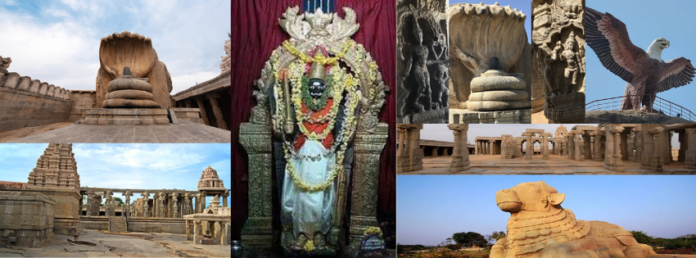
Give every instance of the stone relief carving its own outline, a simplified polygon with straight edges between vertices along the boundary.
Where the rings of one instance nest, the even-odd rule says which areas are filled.
[[[445,115],[448,108],[449,74],[448,69],[449,57],[447,29],[445,25],[445,12],[446,0],[417,0],[407,1],[397,3],[397,81],[398,85],[397,106],[397,123],[446,123]]]
[[[533,26],[532,39],[533,71],[535,75],[532,83],[533,91],[532,107],[535,112],[544,110],[544,114],[550,123],[584,122],[585,88],[585,51],[584,47],[585,41],[583,21],[584,7],[584,0],[534,0],[532,4],[533,12],[532,22]]]
[[[1,55],[0,58],[0,73],[6,73],[8,72],[7,68],[8,69],[12,61],[13,60],[9,57],[3,58]]]

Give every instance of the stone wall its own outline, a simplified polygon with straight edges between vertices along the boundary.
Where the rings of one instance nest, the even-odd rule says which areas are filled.
[[[96,91],[91,91],[75,90],[71,92],[72,98],[72,102],[70,110],[69,121],[72,122],[78,121],[82,117],[84,109],[89,109],[96,108]]]
[[[108,230],[108,217],[88,217],[82,216],[80,219],[80,223],[84,229],[99,230],[104,230],[104,231]]]
[[[25,76],[21,76],[16,73],[0,73],[0,132],[21,128],[49,124],[59,122],[68,121],[71,105],[71,92],[62,88]]]
[[[159,233],[184,234],[186,233],[185,228],[185,221],[182,219],[168,219],[134,218],[129,218],[128,227],[129,232]]]
[[[42,246],[53,237],[54,215],[56,201],[40,193],[24,191],[0,191],[0,247],[12,246],[37,248]]]
[[[172,108],[172,109],[175,113],[177,119],[180,119],[189,121],[197,123],[205,124],[205,123],[201,117],[199,108]]]

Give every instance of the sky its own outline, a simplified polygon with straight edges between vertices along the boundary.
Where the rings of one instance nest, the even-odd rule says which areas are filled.
[[[484,4],[491,5],[497,3],[502,6],[509,6],[514,9],[520,10],[527,16],[525,19],[525,28],[527,35],[528,42],[531,42],[531,1],[527,0],[477,0],[473,1],[461,0],[449,0],[450,5],[454,4],[465,3],[478,4],[482,2]]]
[[[555,133],[560,124],[470,124],[467,136],[469,143],[473,143],[476,136],[477,137],[499,137],[504,134],[513,135],[513,137],[519,137],[528,129],[543,129],[547,132],[551,133],[555,135]],[[447,124],[424,124],[421,133],[421,139],[453,142],[454,140],[453,132],[447,127]],[[677,148],[680,146],[677,133],[675,133],[672,138],[672,147]],[[562,124],[569,130],[579,124]],[[597,124],[582,124],[584,125],[597,126]]]
[[[53,1],[49,0],[21,1],[17,0],[0,0],[0,28],[2,28],[0,44],[0,56],[11,57],[13,61],[7,70],[70,90],[95,90],[97,73],[100,66],[98,51],[101,38],[125,31],[135,32],[151,38],[160,61],[164,62],[171,75],[173,84],[172,96],[178,92],[215,77],[220,74],[221,56],[225,55],[224,42],[229,39],[231,14],[231,2],[227,0],[198,1],[194,2],[179,0],[156,1],[138,0],[115,1],[101,0],[88,1],[70,0]]]
[[[696,61],[696,50],[693,43],[696,39],[693,26],[696,22],[696,15],[693,15],[693,11],[696,7],[696,1],[688,0],[671,0],[667,1],[639,0],[610,1],[602,0],[586,0],[586,6],[604,13],[610,13],[620,20],[625,23],[631,40],[633,44],[645,50],[655,39],[662,37],[670,41],[671,46],[662,52],[662,60],[669,60],[681,57]],[[626,82],[602,66],[598,58],[591,48],[586,47],[586,102],[607,98],[622,96],[625,88]],[[696,82],[691,84],[657,94],[657,96],[678,104],[696,113],[696,102],[692,100],[696,93]]]
[[[404,244],[438,245],[454,233],[471,231],[486,235],[496,231],[505,231],[510,214],[502,211],[496,206],[495,193],[500,190],[508,189],[521,183],[543,181],[567,196],[561,207],[572,210],[578,220],[598,220],[618,225],[629,231],[642,231],[650,236],[672,238],[687,234],[696,234],[696,188],[696,177],[671,175],[665,176],[635,176],[621,175],[617,176],[579,175],[568,176],[456,175],[398,175],[397,180],[397,243]]]
[[[198,182],[204,169],[209,166],[215,169],[227,188],[231,187],[231,149],[229,144],[73,144],[73,150],[82,187],[126,188],[149,189],[181,189],[196,191]],[[49,144],[15,144],[5,143],[0,145],[0,177],[0,181],[27,182],[29,174],[36,166],[36,162]],[[120,193],[113,195],[118,197]]]

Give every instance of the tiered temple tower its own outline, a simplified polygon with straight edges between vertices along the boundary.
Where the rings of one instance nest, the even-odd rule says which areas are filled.
[[[29,175],[27,189],[37,189],[55,187],[73,189],[79,190],[80,186],[79,174],[77,172],[77,167],[72,148],[72,144],[51,143],[45,151],[43,155],[37,160],[37,165]]]
[[[56,203],[54,226],[53,230],[55,234],[77,236],[81,231],[79,215],[81,200],[79,175],[77,172],[77,166],[72,149],[72,144],[52,143],[46,149],[43,154],[37,161],[37,166],[33,169],[28,178],[27,189],[42,193],[54,200]]]
[[[220,188],[224,189],[224,183],[218,176],[217,171],[209,166],[203,171],[203,172],[199,181],[198,186],[198,190],[201,190],[209,188]]]

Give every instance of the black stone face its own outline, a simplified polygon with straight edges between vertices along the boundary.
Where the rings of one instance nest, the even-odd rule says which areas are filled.
[[[320,98],[325,90],[326,90],[326,85],[324,81],[320,79],[316,79],[314,78],[309,80],[308,84],[308,90],[310,94],[311,97],[316,98]]]

